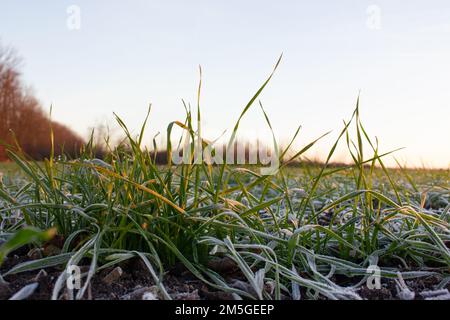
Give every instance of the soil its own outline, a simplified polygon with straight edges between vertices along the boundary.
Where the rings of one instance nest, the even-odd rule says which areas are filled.
[[[133,259],[120,264],[120,267],[123,271],[122,275],[110,283],[105,282],[105,277],[113,271],[114,267],[100,271],[93,278],[84,299],[105,300],[142,300],[144,292],[155,292],[155,284],[148,270],[140,259]],[[169,294],[176,300],[230,300],[234,298],[230,294],[218,291],[207,286],[191,274],[181,266],[176,266],[165,275],[164,284]],[[45,272],[38,270],[3,277],[7,284],[0,283],[0,300],[6,300],[28,284],[37,282],[39,286],[28,299],[33,300],[45,300],[50,299],[55,282],[62,271],[62,267],[45,268]],[[398,300],[395,281],[383,279],[381,289],[373,291],[363,285],[357,292],[363,299],[374,300]],[[410,290],[414,291],[416,300],[424,299],[419,293],[428,290],[435,290],[435,286],[441,281],[438,277],[429,277],[406,282]],[[26,251],[21,250],[9,255],[0,268],[0,275],[20,263],[31,260]],[[230,264],[229,272],[223,269],[221,273],[227,280],[244,280],[241,274]],[[344,286],[356,283],[361,279],[347,278],[341,276],[332,280]],[[218,265],[221,269],[229,262],[225,261]],[[67,299],[67,293],[63,293],[62,299]],[[306,292],[301,289],[303,298]],[[450,290],[450,283],[446,288]],[[40,273],[39,279],[35,277]],[[155,293],[155,297],[159,294]]]
[[[148,270],[144,264],[140,259],[132,259],[119,265],[124,272],[117,280],[107,284],[104,279],[115,267],[103,270],[97,273],[93,278],[84,299],[107,300],[141,300],[144,293],[155,289],[155,284]],[[164,285],[170,295],[177,300],[232,300],[231,294],[217,291],[206,286],[206,285],[180,266],[176,266],[164,276]],[[3,278],[8,284],[0,284],[0,300],[6,300],[28,284],[38,282],[39,286],[35,291],[28,299],[33,300],[46,300],[51,298],[53,287],[58,277],[64,269],[60,267],[45,268],[45,272],[43,275],[41,270],[30,271],[12,275],[8,275]],[[33,260],[25,253],[16,251],[8,257],[0,268],[0,274],[2,274],[16,265],[28,261]],[[41,275],[36,279],[40,271]],[[82,270],[88,267],[81,267]],[[63,300],[66,296],[67,295],[63,295]]]

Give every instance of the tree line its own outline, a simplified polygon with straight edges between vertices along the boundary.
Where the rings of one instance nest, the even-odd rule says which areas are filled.
[[[51,130],[53,131],[55,151],[55,155],[60,155],[63,153],[71,157],[75,157],[79,152],[80,148],[84,142],[82,138],[66,126],[57,122],[51,120],[29,88],[24,85],[19,68],[21,60],[18,57],[14,49],[10,47],[5,47],[0,44],[0,161],[7,160],[6,147],[19,148],[27,155],[32,158],[38,160],[50,157],[52,144],[51,141]]]

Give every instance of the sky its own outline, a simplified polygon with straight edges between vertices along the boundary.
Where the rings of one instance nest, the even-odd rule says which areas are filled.
[[[203,72],[201,98],[203,136],[214,140],[225,130],[230,131],[248,101],[267,78],[281,53],[284,58],[271,81],[259,98],[271,120],[277,139],[282,143],[290,139],[300,124],[302,129],[295,147],[301,147],[329,130],[333,132],[317,144],[308,155],[313,158],[326,156],[345,120],[350,118],[360,92],[360,110],[363,123],[371,138],[378,138],[380,151],[384,152],[403,147],[394,157],[404,165],[448,168],[450,164],[450,2],[446,0],[385,0],[247,1],[158,1],[116,1],[96,0],[48,1],[0,0],[0,39],[2,44],[14,46],[24,61],[21,68],[24,81],[29,85],[46,109],[53,105],[53,118],[71,127],[81,135],[87,137],[90,127],[106,122],[114,129],[113,111],[120,116],[136,134],[151,102],[152,111],[145,141],[150,144],[153,135],[160,131],[162,140],[168,124],[175,120],[185,120],[182,99],[196,107],[200,64]],[[259,107],[256,103],[241,122],[240,137],[250,140],[270,138],[270,132]],[[345,160],[348,153],[342,144],[336,156]],[[394,158],[390,156],[385,159],[388,164],[394,164]]]

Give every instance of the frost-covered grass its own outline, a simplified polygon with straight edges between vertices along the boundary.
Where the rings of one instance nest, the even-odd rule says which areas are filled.
[[[83,275],[83,287],[73,297],[81,299],[96,272],[133,258],[143,259],[165,299],[171,299],[165,288],[165,273],[176,263],[181,263],[196,277],[211,287],[235,294],[235,298],[263,299],[298,298],[359,299],[357,288],[364,285],[369,265],[378,265],[382,278],[397,278],[400,271],[403,280],[436,275],[445,283],[449,278],[450,253],[449,248],[449,171],[386,169],[376,143],[370,139],[360,121],[358,105],[329,152],[328,160],[322,166],[288,166],[291,160],[299,159],[315,142],[287,159],[288,149],[278,150],[282,165],[276,175],[262,176],[257,168],[225,164],[213,166],[204,163],[175,166],[157,166],[152,155],[141,146],[145,123],[138,137],[132,137],[124,123],[118,118],[128,140],[129,149],[119,148],[114,150],[103,160],[93,159],[89,144],[79,159],[68,161],[51,159],[42,164],[33,163],[17,152],[10,151],[9,155],[19,169],[18,178],[4,177],[0,187],[1,238],[8,241],[2,246],[2,255],[26,243],[38,244],[56,233],[65,241],[60,254],[14,266],[2,276],[58,265],[67,267],[89,260],[89,271]],[[247,288],[229,283],[224,276],[209,268],[207,262],[216,257],[229,257],[239,269],[247,284]],[[348,167],[328,167],[337,144],[346,144],[353,161]],[[179,126],[193,137],[192,141],[204,141],[189,110],[185,121],[169,124],[168,135],[174,126]],[[53,291],[53,298],[60,298],[65,288],[67,273],[62,271]],[[270,77],[244,109],[239,121],[253,104]],[[371,150],[372,156],[364,159],[365,149]],[[348,277],[351,281],[342,281],[342,276]],[[234,132],[240,127],[237,120]]]

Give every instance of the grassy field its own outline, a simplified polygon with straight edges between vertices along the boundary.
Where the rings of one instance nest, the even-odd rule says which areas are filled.
[[[59,275],[52,285],[52,298],[84,298],[91,283],[99,273],[132,260],[142,261],[157,288],[160,299],[171,299],[175,297],[165,281],[175,268],[180,268],[212,290],[224,292],[237,299],[359,299],[368,297],[367,288],[374,270],[379,272],[382,284],[396,285],[400,297],[411,291],[415,281],[433,278],[432,290],[448,288],[450,278],[449,189],[449,170],[388,170],[383,163],[383,156],[362,126],[357,106],[350,120],[346,122],[324,165],[313,167],[292,167],[287,164],[303,155],[315,142],[286,159],[289,149],[279,150],[281,165],[276,175],[261,175],[258,169],[227,164],[211,166],[204,163],[161,167],[141,145],[145,122],[139,137],[132,137],[121,120],[117,119],[128,138],[129,150],[115,149],[105,160],[93,159],[88,145],[80,159],[68,161],[50,159],[44,163],[36,164],[25,159],[20,153],[9,152],[15,166],[2,164],[3,181],[0,185],[1,240],[5,241],[0,252],[0,263],[5,255],[22,246],[40,247],[52,238],[60,241],[57,252],[1,269],[3,279],[40,269],[60,267]],[[346,145],[354,162],[345,167],[329,167],[328,163],[338,143]],[[83,265],[82,286],[79,290],[66,289],[67,271],[73,265]],[[200,127],[195,130],[193,116],[188,112],[186,121],[169,124],[168,133],[177,124],[199,141]],[[239,121],[256,99],[263,86],[244,109]],[[364,158],[364,149],[373,151],[372,157]],[[233,133],[239,129],[238,120]]]
[[[11,162],[0,162],[0,173],[5,177],[9,177],[14,176],[19,173],[19,168],[15,163]]]

